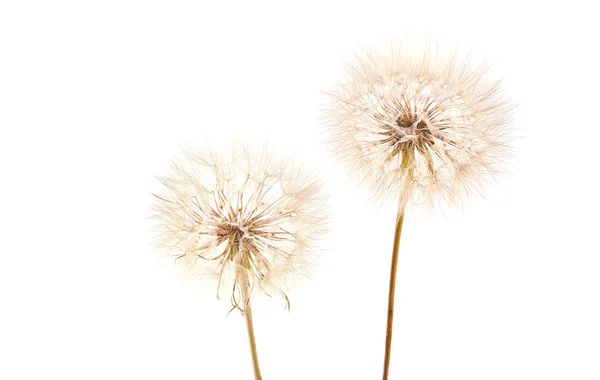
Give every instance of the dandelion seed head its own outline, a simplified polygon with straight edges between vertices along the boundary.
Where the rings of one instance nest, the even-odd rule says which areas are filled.
[[[286,289],[297,277],[309,274],[314,245],[324,231],[326,219],[320,183],[307,171],[290,159],[280,158],[267,148],[253,149],[237,143],[231,151],[218,155],[209,149],[186,152],[172,162],[170,174],[160,180],[164,186],[163,192],[154,196],[153,213],[158,229],[158,246],[175,256],[177,262],[187,277],[193,278],[206,273],[216,280],[218,298],[226,294],[231,297],[233,307],[242,310],[249,304],[249,298],[256,294],[283,295],[287,302]]]
[[[346,65],[345,78],[329,95],[330,99],[324,114],[325,122],[328,128],[328,142],[335,156],[348,165],[361,182],[369,184],[376,198],[395,196],[401,190],[406,201],[434,205],[439,199],[455,204],[467,193],[479,190],[484,182],[500,171],[509,153],[509,127],[512,107],[501,97],[499,82],[491,83],[486,79],[486,65],[473,65],[470,57],[462,58],[456,53],[447,53],[430,44],[420,47],[409,46],[393,41],[381,46],[365,50]]]

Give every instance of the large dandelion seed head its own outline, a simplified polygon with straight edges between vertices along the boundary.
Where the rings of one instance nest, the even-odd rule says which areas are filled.
[[[351,171],[371,186],[377,198],[402,193],[404,200],[433,205],[439,198],[455,204],[465,193],[479,189],[484,180],[499,171],[509,151],[507,134],[511,108],[501,97],[498,82],[490,83],[485,79],[486,69],[484,65],[474,66],[469,58],[461,59],[454,53],[444,53],[438,48],[428,44],[422,48],[406,47],[394,41],[386,45],[362,52],[346,65],[345,79],[330,94],[330,100],[324,116],[328,129],[328,139],[334,155],[350,166]]]
[[[325,220],[324,211],[324,199],[321,193],[321,185],[313,176],[291,160],[276,157],[267,149],[250,149],[238,144],[229,153],[218,155],[208,149],[185,153],[172,162],[170,175],[160,179],[164,186],[163,193],[155,194],[154,217],[158,223],[159,246],[176,256],[176,260],[187,275],[208,274],[214,277],[217,285],[217,296],[230,295],[233,306],[242,310],[247,306],[252,295],[261,292],[271,295],[281,294],[287,299],[285,290],[296,277],[308,274],[314,243],[322,234]]]

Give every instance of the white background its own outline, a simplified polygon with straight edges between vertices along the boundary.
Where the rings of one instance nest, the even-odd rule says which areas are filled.
[[[589,2],[571,1],[560,7],[552,2],[393,1],[289,3],[285,2],[105,1],[2,1],[0,13],[0,379],[251,379],[252,375],[243,318],[234,312],[227,317],[228,301],[216,302],[212,288],[196,291],[183,285],[151,246],[148,219],[149,193],[156,189],[155,175],[165,174],[168,160],[183,146],[199,144],[205,136],[263,138],[316,164],[329,192],[334,222],[312,279],[291,294],[292,310],[285,313],[281,300],[256,304],[255,321],[264,379],[376,379],[381,377],[388,271],[394,225],[394,204],[381,207],[367,202],[368,192],[347,179],[346,169],[330,161],[322,146],[318,110],[328,89],[339,79],[341,64],[360,44],[387,36],[420,35],[468,49],[492,62],[493,74],[504,78],[505,95],[519,105],[515,118],[516,155],[511,172],[486,189],[485,198],[472,198],[462,209],[433,213],[414,210],[407,216],[401,249],[391,379],[432,379],[600,379],[600,251],[598,243],[598,93],[597,12]]]

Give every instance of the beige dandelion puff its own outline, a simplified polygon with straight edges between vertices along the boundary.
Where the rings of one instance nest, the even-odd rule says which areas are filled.
[[[241,311],[246,319],[255,377],[261,379],[252,320],[251,299],[260,294],[281,295],[289,307],[289,302],[285,291],[294,279],[309,272],[314,244],[324,231],[324,199],[321,193],[321,185],[312,175],[290,159],[277,158],[267,149],[251,149],[238,144],[230,152],[218,155],[209,149],[185,153],[171,163],[171,174],[160,179],[164,187],[163,193],[155,194],[154,217],[158,223],[159,246],[174,255],[178,264],[188,273],[207,273],[215,278],[217,297],[229,297],[233,308]]]
[[[439,201],[455,204],[473,190],[479,191],[484,182],[501,170],[509,151],[508,128],[511,116],[511,107],[501,96],[499,83],[486,80],[486,65],[473,65],[469,57],[462,59],[455,53],[445,53],[430,44],[420,48],[411,47],[395,42],[390,42],[385,45],[362,52],[346,65],[345,80],[330,93],[330,101],[325,113],[329,143],[335,156],[349,166],[351,172],[363,183],[368,185],[376,198],[397,197],[399,201],[391,267],[383,380],[387,379],[390,356],[396,271],[400,238],[405,209],[408,203],[435,205]]]

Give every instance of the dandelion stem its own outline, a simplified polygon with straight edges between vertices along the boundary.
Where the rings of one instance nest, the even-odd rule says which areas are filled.
[[[398,209],[392,255],[390,275],[388,301],[387,324],[384,361],[383,380],[388,380],[390,359],[392,338],[394,308],[395,292],[396,276],[400,241],[404,217],[404,207],[402,203]]]
[[[262,376],[260,370],[257,351],[254,329],[252,316],[252,312],[250,304],[248,285],[247,281],[243,281],[241,285],[242,294],[242,298],[245,304],[244,310],[244,314],[247,328],[249,343],[251,354],[253,366],[255,380],[262,380]]]

